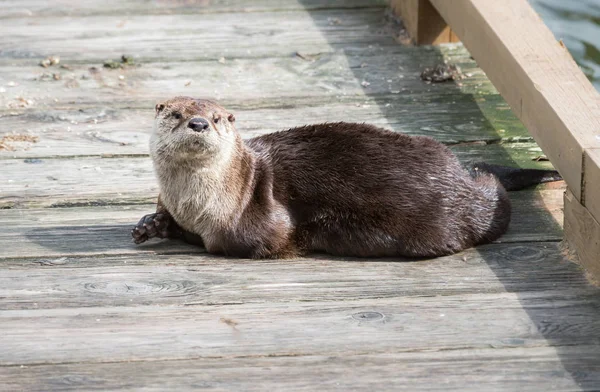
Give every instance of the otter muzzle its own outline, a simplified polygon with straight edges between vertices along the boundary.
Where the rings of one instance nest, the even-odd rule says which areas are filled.
[[[201,118],[194,118],[188,122],[188,128],[192,129],[194,131],[199,132],[209,129],[209,122]]]

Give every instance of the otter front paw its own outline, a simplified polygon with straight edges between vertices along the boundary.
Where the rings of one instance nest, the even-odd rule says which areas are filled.
[[[169,238],[176,237],[179,232],[177,225],[169,214],[161,213],[152,213],[144,216],[132,230],[131,234],[136,244],[140,244],[152,238]]]

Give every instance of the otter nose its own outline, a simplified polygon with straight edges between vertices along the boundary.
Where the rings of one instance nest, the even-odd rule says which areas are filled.
[[[209,125],[209,123],[205,120],[201,118],[194,118],[189,121],[188,126],[188,127],[197,132],[202,131],[208,129]]]

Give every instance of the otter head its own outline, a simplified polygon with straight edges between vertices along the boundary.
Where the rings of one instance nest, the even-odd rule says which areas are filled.
[[[158,158],[172,162],[196,160],[210,160],[229,150],[235,145],[238,135],[233,124],[235,120],[234,116],[219,105],[209,100],[196,99],[189,97],[175,97],[156,105],[154,129],[150,142],[150,150],[154,160]]]

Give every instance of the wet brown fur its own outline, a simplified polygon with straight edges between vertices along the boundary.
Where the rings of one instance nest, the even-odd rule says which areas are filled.
[[[167,212],[184,229],[201,237],[209,252],[250,258],[287,257],[314,251],[346,256],[378,257],[385,256],[442,256],[494,240],[506,231],[510,218],[510,204],[505,190],[494,176],[484,173],[471,176],[447,147],[428,137],[412,136],[389,131],[370,125],[343,122],[311,125],[265,135],[243,141],[233,126],[234,117],[215,102],[178,97],[157,106],[157,132],[163,135],[150,146],[161,189],[160,212]],[[182,127],[169,130],[161,116],[174,111],[181,112],[183,126],[193,118],[202,117],[210,122],[209,133],[196,135]],[[207,146],[197,152],[194,142],[215,136]],[[199,192],[199,201],[190,199],[190,190]],[[213,171],[210,166],[218,161]]]

